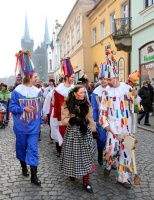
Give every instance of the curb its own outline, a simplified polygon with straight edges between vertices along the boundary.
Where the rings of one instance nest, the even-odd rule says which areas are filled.
[[[154,133],[154,129],[153,128],[149,128],[139,125],[137,125],[137,129],[138,128],[149,131],[150,132]]]

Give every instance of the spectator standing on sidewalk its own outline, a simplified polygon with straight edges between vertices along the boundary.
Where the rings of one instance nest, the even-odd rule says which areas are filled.
[[[152,104],[152,99],[150,90],[148,86],[148,81],[143,81],[142,86],[143,84],[142,88],[139,89],[138,94],[141,98],[142,100],[143,112],[139,115],[138,119],[138,123],[139,125],[141,121],[144,117],[144,125],[148,126],[152,126],[149,123],[149,113],[153,111]]]
[[[39,186],[41,185],[41,181],[37,178],[38,155],[38,139],[39,135],[40,127],[43,122],[42,117],[42,99],[41,94],[39,89],[34,86],[37,80],[37,75],[36,75],[34,66],[31,59],[31,52],[22,50],[16,54],[18,67],[24,74],[23,83],[18,86],[13,90],[10,101],[9,109],[13,116],[14,125],[13,128],[16,138],[16,158],[21,162],[22,172],[23,176],[29,176],[28,170],[27,168],[27,164],[30,165],[31,173],[31,182]]]
[[[11,94],[11,92],[7,89],[7,85],[6,84],[2,84],[1,87],[0,96],[0,100],[2,100],[9,101]]]
[[[54,90],[55,86],[56,88],[55,81],[54,79],[49,79],[49,83],[48,88],[47,86],[44,90],[43,96],[46,97],[46,96],[50,91]]]

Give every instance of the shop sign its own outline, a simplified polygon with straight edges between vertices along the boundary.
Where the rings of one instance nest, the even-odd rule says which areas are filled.
[[[141,52],[141,64],[143,64],[149,62],[154,61],[154,42],[151,43],[142,48],[140,52]]]
[[[147,64],[146,65],[146,69],[150,69],[154,68],[154,61],[153,63]]]

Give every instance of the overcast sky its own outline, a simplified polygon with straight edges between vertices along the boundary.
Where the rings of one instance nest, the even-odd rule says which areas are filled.
[[[15,64],[16,60],[15,57],[15,53],[21,49],[21,39],[24,33],[25,13],[27,13],[28,22],[30,35],[34,40],[34,49],[44,39],[45,21],[46,17],[47,17],[50,39],[52,34],[54,20],[58,19],[59,23],[63,24],[64,23],[72,8],[76,1],[77,0],[25,0],[27,1],[21,0],[5,0],[0,2],[0,77],[14,75]]]

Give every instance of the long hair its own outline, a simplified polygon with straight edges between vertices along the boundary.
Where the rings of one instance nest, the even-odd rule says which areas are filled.
[[[90,106],[88,101],[87,100],[86,95],[84,100],[76,100],[74,94],[75,93],[79,91],[79,89],[84,88],[82,85],[76,85],[69,93],[68,97],[66,101],[66,105],[70,113],[77,114],[78,112],[78,107],[75,105],[79,105],[81,110],[81,113],[85,116],[87,113],[88,115],[89,107]]]

